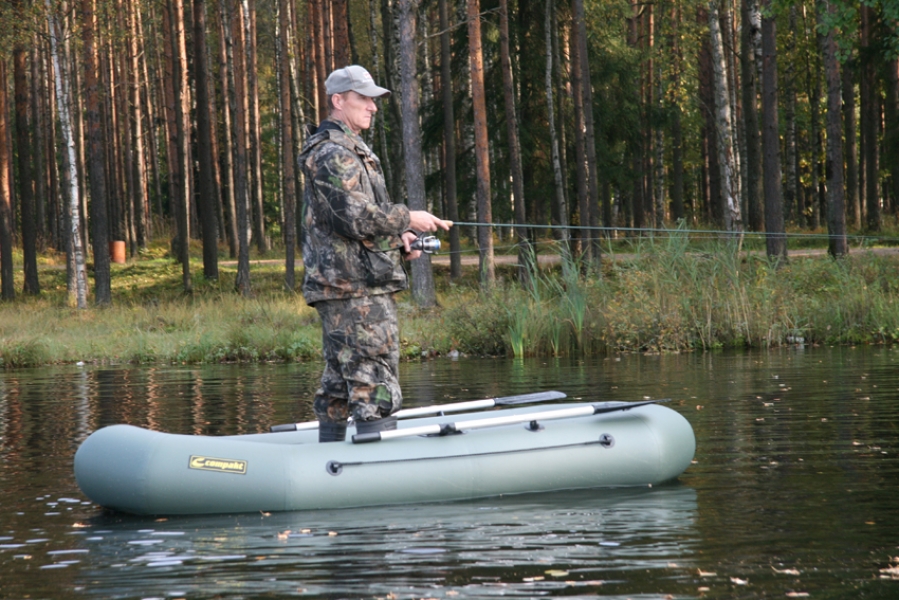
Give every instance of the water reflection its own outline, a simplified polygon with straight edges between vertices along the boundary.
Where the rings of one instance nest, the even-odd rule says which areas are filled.
[[[686,574],[692,567],[688,558],[696,541],[696,492],[677,485],[650,490],[609,490],[503,498],[487,501],[395,508],[170,519],[162,523],[143,519],[111,517],[93,519],[78,544],[92,550],[81,575],[93,593],[104,597],[143,594],[169,596],[175,591],[190,595],[226,595],[238,589],[251,594],[292,594],[300,591],[319,597],[383,597],[398,593],[427,598],[437,589],[478,596],[541,594],[566,587],[587,594],[613,582],[603,580],[611,570],[668,570],[671,563],[681,561],[680,569]]]

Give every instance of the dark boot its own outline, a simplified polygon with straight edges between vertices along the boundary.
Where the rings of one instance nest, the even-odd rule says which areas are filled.
[[[380,431],[395,430],[397,427],[397,416],[389,416],[384,418],[373,420],[357,422],[356,425],[356,434],[382,432]]]
[[[326,421],[319,421],[319,442],[340,442],[345,441],[347,427],[345,423],[338,423]]]

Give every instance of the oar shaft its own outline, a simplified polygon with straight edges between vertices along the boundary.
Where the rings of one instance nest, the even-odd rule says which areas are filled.
[[[666,400],[652,400],[633,403],[629,402],[611,402],[596,404],[592,404],[555,410],[528,413],[463,421],[455,423],[438,424],[416,427],[352,435],[352,441],[357,444],[424,435],[445,435],[458,432],[493,427],[497,427],[533,421],[544,421],[589,416],[597,414],[629,409]]]
[[[566,398],[566,394],[558,391],[546,391],[513,396],[484,399],[421,407],[403,409],[393,414],[399,419],[407,419],[427,415],[431,415],[482,409],[499,406],[552,401]],[[270,426],[270,432],[298,431],[318,429],[318,420],[306,422]]]

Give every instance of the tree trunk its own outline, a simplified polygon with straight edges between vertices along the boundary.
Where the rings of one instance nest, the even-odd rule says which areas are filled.
[[[844,64],[842,72],[842,88],[845,153],[847,202],[853,224],[857,227],[861,227],[862,221],[859,187],[859,181],[857,139],[856,100],[854,77],[857,61],[854,59]]]
[[[399,30],[400,88],[402,116],[402,133],[404,141],[404,152],[407,198],[408,205],[411,210],[427,210],[419,118],[419,94],[417,60],[417,41],[416,36],[418,17],[418,0],[398,0],[397,4],[396,23]],[[436,304],[436,294],[431,263],[429,255],[425,254],[418,259],[411,262],[413,298],[420,307],[429,308]]]
[[[867,229],[871,232],[879,232],[881,227],[881,210],[878,192],[878,176],[879,162],[877,152],[877,110],[875,68],[871,50],[874,22],[875,18],[873,8],[861,6],[861,59],[860,109],[862,133],[862,151],[865,170],[865,201],[867,217]]]
[[[140,35],[138,25],[138,14],[141,7],[136,3],[127,2],[129,37],[129,62],[130,68],[128,74],[132,128],[132,145],[134,152],[134,160],[132,165],[135,188],[131,200],[133,210],[135,229],[135,237],[132,252],[146,247],[148,242],[146,209],[148,205],[148,180],[145,162],[145,156],[142,101],[141,96],[141,62]]]
[[[68,202],[66,212],[67,216],[68,236],[67,252],[73,272],[74,285],[72,291],[76,308],[87,309],[87,283],[85,259],[82,242],[80,216],[80,192],[75,143],[69,106],[71,98],[66,56],[60,56],[59,45],[60,34],[50,0],[46,0],[48,12],[48,21],[50,33],[51,53],[55,74],[57,108],[63,139],[64,150],[62,158],[62,167],[65,174]],[[0,75],[0,81],[6,82],[5,70]],[[0,110],[6,115],[5,98]],[[0,135],[0,139],[5,139],[5,135]],[[0,163],[4,162],[0,156]]]
[[[889,170],[889,196],[891,200],[891,208],[894,213],[899,212],[899,62],[896,58],[884,59],[885,76],[884,115],[883,123],[884,129],[883,145],[884,149],[884,161]]]
[[[562,268],[569,269],[571,264],[570,253],[569,213],[565,195],[564,177],[561,169],[559,144],[555,124],[552,70],[553,62],[552,27],[552,13],[553,5],[552,0],[545,0],[545,53],[546,57],[545,84],[545,93],[547,105],[548,119],[555,189],[555,203],[558,216],[560,253],[562,257]]]
[[[192,289],[189,256],[189,247],[191,235],[190,227],[191,183],[192,165],[190,135],[191,130],[190,115],[190,92],[188,74],[186,39],[187,17],[182,0],[170,0],[174,30],[173,35],[173,62],[175,69],[174,84],[177,145],[177,156],[180,176],[178,182],[180,201],[177,206],[176,220],[179,239],[179,257],[182,267],[182,284],[185,293],[190,293]]]
[[[333,14],[333,58],[334,62],[333,66],[335,69],[344,67],[351,64],[350,60],[351,50],[349,25],[348,0],[330,0]]]
[[[581,45],[578,40],[577,24],[573,23],[570,50],[571,59],[570,68],[571,93],[574,116],[575,173],[579,222],[580,227],[578,239],[573,240],[574,252],[580,252],[586,265],[591,261],[591,250],[589,224],[590,201],[589,196],[587,167],[585,110],[584,95],[582,88],[582,62],[580,58]],[[576,8],[572,6],[575,22],[577,18]]]
[[[443,105],[444,131],[443,143],[444,157],[444,190],[448,218],[455,223],[459,218],[456,191],[456,150],[453,88],[451,68],[451,30],[448,15],[447,0],[439,0],[441,60],[441,86]],[[461,249],[459,227],[451,227],[450,232],[450,278],[457,281],[461,276]]]
[[[819,36],[827,90],[827,115],[826,120],[827,144],[826,148],[827,214],[827,222],[829,238],[829,253],[836,258],[849,254],[846,232],[845,197],[843,174],[842,131],[841,113],[842,109],[841,92],[842,85],[834,30],[830,28]],[[833,16],[836,8],[831,0],[817,0],[816,5],[817,19],[820,32],[825,26],[825,16]]]
[[[222,184],[224,201],[226,228],[226,235],[229,248],[229,257],[234,260],[238,255],[238,240],[234,158],[235,152],[232,134],[233,130],[232,121],[234,117],[230,109],[231,87],[232,75],[231,71],[232,65],[228,57],[228,52],[230,36],[229,32],[230,24],[227,19],[228,12],[225,6],[226,0],[222,0],[219,5],[219,73],[222,101],[222,131],[223,135],[222,168]]]
[[[223,18],[226,29],[226,39],[228,71],[231,78],[229,82],[229,109],[232,116],[232,135],[234,155],[234,181],[238,245],[238,264],[235,289],[244,296],[251,296],[249,261],[249,242],[248,238],[249,222],[247,209],[248,205],[246,137],[246,123],[247,105],[242,74],[238,68],[239,64],[243,62],[243,50],[241,37],[240,16],[233,13],[233,8],[239,11],[239,7],[231,4],[237,0],[226,0],[222,2]]]
[[[260,112],[259,107],[256,29],[256,0],[242,0],[243,8],[244,40],[245,72],[247,85],[246,90],[248,107],[249,149],[248,181],[252,207],[253,207],[256,244],[260,254],[269,250],[266,236],[263,189],[262,154]]]
[[[38,295],[40,291],[37,266],[37,237],[35,215],[35,198],[33,190],[33,177],[31,169],[31,154],[30,127],[28,115],[27,53],[23,44],[19,41],[13,51],[14,77],[14,95],[16,127],[16,141],[19,171],[19,195],[21,214],[24,283],[23,292],[29,295]],[[23,3],[19,0],[16,8],[21,8]]]
[[[744,193],[747,210],[747,224],[750,231],[760,231],[764,228],[762,204],[760,200],[759,187],[761,164],[761,153],[757,103],[758,99],[756,57],[759,53],[760,40],[761,16],[759,9],[759,0],[742,0],[742,22],[741,33],[742,40],[741,63],[744,136],[746,149],[745,162],[746,180]]]
[[[216,159],[212,151],[212,138],[213,134],[210,108],[213,103],[209,88],[208,57],[206,41],[206,0],[193,0],[193,33],[196,103],[196,124],[198,175],[199,179],[197,188],[200,210],[200,219],[203,253],[204,276],[207,281],[218,281],[218,259],[217,198],[215,194],[214,163]]]
[[[13,243],[14,227],[12,209],[11,154],[7,140],[9,135],[7,86],[8,82],[6,59],[0,56],[0,296],[4,300],[13,300],[15,296],[13,250]]]
[[[33,44],[34,52],[31,69],[31,102],[34,131],[33,157],[35,189],[35,219],[37,231],[37,240],[38,248],[44,250],[48,233],[46,213],[47,183],[47,175],[45,171],[45,125],[44,114],[45,98],[46,94],[42,93],[44,80],[42,76],[43,53],[41,46],[33,36]]]
[[[509,33],[508,0],[500,0],[500,45],[505,109],[512,191],[518,248],[519,281],[523,287],[531,284],[531,276],[534,271],[533,261],[535,257],[529,241],[529,231],[524,225],[527,218],[520,145],[518,131],[519,127],[515,99],[515,90],[511,57]]]
[[[82,0],[82,28],[84,71],[84,92],[87,123],[88,161],[90,172],[91,219],[94,260],[95,294],[95,302],[100,305],[111,303],[111,281],[107,211],[106,166],[105,159],[106,151],[101,116],[101,107],[95,37],[94,0]]]
[[[683,59],[680,41],[681,23],[681,15],[679,5],[675,2],[672,8],[672,30],[671,39],[674,64],[672,70],[672,86],[674,93],[670,109],[671,119],[672,180],[671,193],[671,218],[676,223],[685,218],[684,193],[684,162],[682,120],[681,111],[681,77],[683,70]]]
[[[593,105],[592,83],[590,73],[584,0],[574,0],[573,4],[574,14],[573,32],[578,48],[578,59],[579,63],[581,91],[583,97],[588,200],[587,198],[587,222],[594,233],[589,235],[591,250],[588,255],[596,268],[600,265],[601,245],[596,230],[599,225],[599,183]]]
[[[475,156],[477,184],[477,209],[478,219],[482,225],[478,228],[479,264],[480,281],[482,289],[492,289],[496,280],[495,272],[493,240],[489,151],[483,58],[481,41],[480,10],[479,0],[467,0],[467,10],[469,41],[469,62],[471,77],[472,99],[474,118]]]
[[[769,14],[771,0],[764,0],[766,16],[762,18],[762,96],[763,108],[762,112],[763,124],[762,133],[764,213],[765,217],[766,249],[768,258],[787,258],[787,247],[785,233],[783,202],[781,192],[781,169],[777,87],[776,17]]]
[[[294,60],[292,49],[293,32],[290,11],[294,3],[287,0],[278,0],[278,11],[280,35],[278,39],[278,51],[280,55],[279,69],[281,156],[281,162],[283,197],[283,236],[285,247],[285,288],[290,291],[294,291],[296,287],[295,266],[296,242],[296,190],[295,185],[293,125],[291,91],[291,65]]]
[[[718,12],[718,0],[710,0],[708,4],[712,59],[713,85],[716,117],[715,124],[719,164],[721,172],[721,187],[725,229],[730,232],[738,232],[742,230],[741,206],[736,191],[736,182],[737,172],[733,150],[733,128],[723,43]]]

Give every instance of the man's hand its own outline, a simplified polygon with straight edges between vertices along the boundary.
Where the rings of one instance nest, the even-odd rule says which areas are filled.
[[[410,229],[420,233],[437,231],[439,229],[448,230],[453,225],[452,221],[443,220],[426,211],[410,211]]]
[[[403,255],[406,260],[414,260],[420,257],[422,254],[422,250],[412,250],[410,246],[419,236],[413,231],[407,231],[402,234],[401,238],[403,242],[404,249],[404,253]]]

